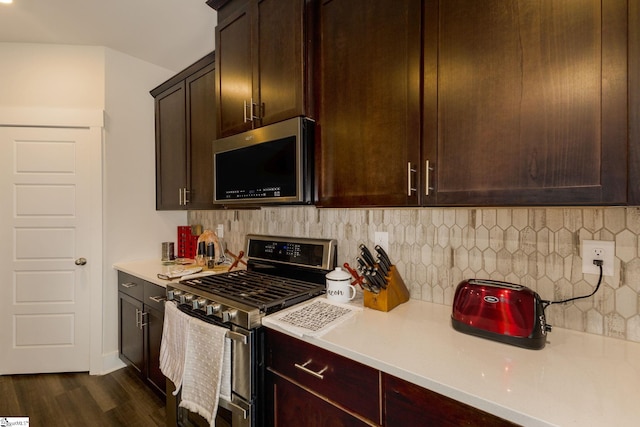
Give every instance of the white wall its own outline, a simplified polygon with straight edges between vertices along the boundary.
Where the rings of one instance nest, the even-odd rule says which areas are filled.
[[[89,109],[104,109],[104,48],[82,46],[48,45],[13,43],[0,43],[0,105],[14,107],[84,108]]]
[[[155,151],[154,128],[154,103],[149,91],[173,75],[171,71],[153,65],[113,50],[106,49],[106,100],[105,189],[105,236],[104,339],[104,354],[117,351],[117,275],[111,266],[118,261],[140,259],[161,258],[161,241],[177,241],[177,225],[187,225],[186,212],[161,212],[155,210]]]
[[[160,242],[167,240],[176,241],[176,227],[187,223],[186,212],[155,212],[155,164],[153,99],[148,92],[175,73],[107,48],[101,47],[0,43],[0,107],[34,107],[105,110],[105,132],[103,162],[103,199],[104,203],[103,258],[103,330],[92,330],[92,334],[102,334],[103,372],[117,366],[117,280],[112,265],[119,261],[160,257]]]

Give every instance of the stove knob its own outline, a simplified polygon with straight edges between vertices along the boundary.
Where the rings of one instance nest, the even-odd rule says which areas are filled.
[[[224,322],[228,322],[232,320],[236,317],[237,311],[236,309],[230,309],[222,312],[222,321]]]
[[[221,304],[217,303],[211,303],[213,304],[208,304],[206,307],[206,314],[209,315],[213,315],[217,313],[221,310]]]
[[[180,303],[183,304],[187,304],[191,302],[193,300],[194,296],[194,295],[186,293],[187,294],[180,295]]]
[[[207,303],[207,300],[204,298],[198,298],[200,299],[196,299],[192,300],[192,305],[193,309],[204,309]]]
[[[178,300],[180,295],[182,294],[182,291],[178,290],[169,290],[167,293],[167,300],[171,301],[176,300]]]

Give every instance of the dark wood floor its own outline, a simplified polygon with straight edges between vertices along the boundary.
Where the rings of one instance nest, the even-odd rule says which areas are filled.
[[[11,416],[29,416],[30,427],[53,426],[127,426],[152,427],[165,425],[165,403],[137,377],[131,369],[124,368],[104,376],[91,376],[86,373],[45,374],[0,376],[0,417]]]

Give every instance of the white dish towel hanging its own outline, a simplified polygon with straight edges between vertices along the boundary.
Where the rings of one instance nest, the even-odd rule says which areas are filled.
[[[177,395],[181,387],[182,383],[185,364],[185,359],[189,325],[191,317],[179,310],[174,302],[166,302],[165,308],[163,328],[160,352],[160,370],[168,379],[174,383],[176,389],[173,394]]]
[[[223,375],[223,367],[230,368],[230,363],[225,364],[225,346],[227,329],[222,327],[207,323],[192,317],[190,320],[189,325],[181,398],[179,405],[192,412],[199,414],[208,421],[211,426],[215,425],[215,420]],[[224,377],[229,378],[228,372]]]

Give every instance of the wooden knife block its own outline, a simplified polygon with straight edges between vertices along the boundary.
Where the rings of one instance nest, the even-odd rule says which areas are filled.
[[[378,294],[364,290],[364,306],[370,308],[381,311],[387,312],[399,305],[409,300],[410,296],[409,292],[402,278],[398,272],[395,266],[392,266],[387,277],[387,289],[381,289]]]

